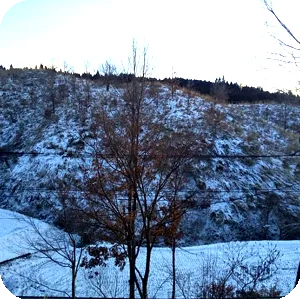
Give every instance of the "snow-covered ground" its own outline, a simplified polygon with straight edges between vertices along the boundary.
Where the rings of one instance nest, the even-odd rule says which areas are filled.
[[[179,88],[172,97],[168,85],[158,85],[155,94],[155,104],[157,115],[165,115],[162,121],[165,126],[177,129],[191,127],[199,136],[199,140],[208,147],[204,154],[215,156],[211,159],[198,159],[187,172],[191,174],[186,188],[195,191],[195,200],[200,204],[184,218],[184,244],[191,245],[220,241],[264,239],[293,239],[299,237],[298,225],[300,217],[300,168],[299,155],[294,155],[299,149],[299,105],[259,104],[214,104],[200,95],[190,96]],[[106,109],[111,113],[115,112],[122,89],[115,95],[105,91],[105,86],[70,76],[64,78],[69,91],[64,99],[59,98],[53,114],[49,113],[51,106],[48,97],[49,83],[53,78],[47,71],[20,71],[20,77],[8,78],[6,84],[0,87],[0,154],[4,153],[0,162],[0,207],[25,213],[43,219],[53,220],[45,202],[50,198],[55,199],[55,179],[80,177],[80,166],[91,166],[88,146],[91,139],[91,128],[99,110]],[[16,219],[14,214],[6,210],[0,210],[0,262],[28,253],[33,253],[30,257],[0,264],[0,274],[7,287],[16,295],[65,295],[70,293],[70,270],[38,258],[24,243],[32,228],[27,222]],[[207,246],[187,247],[177,250],[178,278],[184,292],[192,292],[195,288],[195,282],[200,281],[203,268],[217,264],[223,271],[228,258],[241,251],[250,263],[267,249],[275,245],[282,254],[276,264],[279,270],[268,284],[275,283],[284,296],[292,290],[297,266],[300,259],[300,241],[268,242],[221,243]],[[100,296],[93,286],[101,284],[106,296],[127,297],[128,267],[121,272],[112,265],[96,270],[101,274],[96,275],[80,269],[77,284],[78,296]],[[149,296],[168,298],[171,290],[170,274],[171,254],[169,248],[154,248],[152,259]],[[259,159],[228,159],[218,157],[224,155],[280,155],[288,157],[267,157]],[[83,107],[80,99],[86,98],[86,85],[90,86],[90,105],[82,118]],[[62,75],[57,74],[55,84],[58,92]],[[139,267],[143,265],[144,254],[142,250],[138,259]],[[52,229],[48,225],[35,221],[45,230]],[[6,152],[18,152],[24,155],[6,154]],[[223,273],[214,273],[210,270],[210,276]],[[177,293],[180,298],[181,294],[178,286]]]
[[[176,252],[178,282],[182,289],[177,288],[178,297],[182,296],[182,290],[191,298],[197,282],[208,281],[213,277],[219,277],[226,268],[226,263],[235,256],[239,255],[245,257],[248,265],[259,266],[259,255],[263,258],[267,251],[275,248],[280,252],[280,256],[276,263],[279,271],[269,280],[263,283],[268,286],[275,285],[285,295],[292,291],[300,255],[300,241],[262,241],[258,242],[233,242],[181,248]],[[16,260],[0,265],[0,274],[5,286],[16,296],[26,295],[39,296],[43,295],[62,296],[70,295],[71,279],[71,269],[61,267],[54,263],[37,256],[25,245],[25,237],[28,233],[32,234],[30,225],[19,214],[6,210],[0,210],[0,262],[10,259],[22,254],[32,252],[31,257]],[[94,269],[90,272],[80,267],[77,282],[77,296],[101,296],[97,287],[101,287],[107,297],[127,297],[128,266],[122,272],[113,266],[113,260],[107,267]],[[166,298],[171,295],[171,282],[170,278],[171,268],[171,252],[169,248],[154,248],[153,252],[149,285],[149,297]],[[40,228],[46,231],[52,227],[40,221],[36,221]],[[142,268],[144,253],[142,250],[138,260],[138,266]]]
[[[147,113],[166,128],[174,130],[192,129],[204,148],[200,153],[214,158],[197,158],[186,169],[187,177],[186,192],[192,193],[197,206],[184,221],[185,236],[184,241],[186,245],[198,245],[206,243],[239,240],[270,239],[298,239],[300,230],[297,224],[300,217],[300,157],[293,154],[299,151],[299,120],[300,106],[296,104],[279,104],[271,103],[249,104],[214,104],[211,99],[196,93],[192,94],[183,89],[178,88],[171,97],[170,86],[160,83],[148,84]],[[94,130],[99,114],[104,108],[110,116],[122,111],[122,96],[125,90],[119,85],[107,92],[104,84],[58,73],[54,74],[45,70],[19,70],[19,75],[14,77],[8,72],[3,84],[0,88],[0,136],[0,207],[24,213],[41,219],[54,220],[47,203],[50,199],[55,202],[58,181],[71,182],[75,179],[82,181],[82,167],[89,169],[92,164],[93,152],[89,146],[95,139]],[[53,114],[48,94],[55,91],[58,100]],[[278,155],[278,157],[249,158],[227,157],[225,156]],[[86,112],[83,108],[83,101],[88,96],[90,102]],[[59,96],[61,89],[67,87],[67,91],[64,97]],[[55,85],[54,91],[50,90],[50,84],[54,79]]]

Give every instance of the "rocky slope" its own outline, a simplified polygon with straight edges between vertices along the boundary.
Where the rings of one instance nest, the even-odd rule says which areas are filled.
[[[155,83],[149,83],[149,95],[157,104],[157,110],[166,109],[170,112],[165,120],[167,124],[179,129],[188,124],[194,128],[203,142],[209,145],[206,155],[197,157],[196,161],[186,169],[187,181],[186,193],[194,193],[194,205],[186,215],[182,224],[185,234],[183,241],[187,244],[194,244],[233,240],[274,239],[297,239],[300,231],[300,173],[299,138],[300,126],[299,117],[300,107],[292,104],[237,104],[233,105],[214,103],[207,97],[202,97],[185,90],[178,89],[172,97],[170,87]],[[52,220],[46,203],[55,196],[56,180],[72,173],[79,176],[79,167],[90,163],[88,143],[91,138],[91,131],[99,109],[113,109],[122,93],[122,86],[111,88],[108,93],[103,83],[77,78],[69,74],[59,73],[48,70],[13,70],[1,71],[0,79],[0,207]]]

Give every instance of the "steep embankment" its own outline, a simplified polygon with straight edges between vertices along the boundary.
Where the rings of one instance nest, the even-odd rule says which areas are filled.
[[[237,105],[215,104],[196,95],[178,89],[172,97],[169,87],[155,83],[148,86],[148,97],[152,97],[157,106],[158,111],[169,111],[165,120],[166,126],[177,129],[188,124],[199,134],[199,140],[208,147],[204,155],[200,155],[185,171],[187,178],[186,193],[194,193],[194,206],[186,215],[183,224],[185,235],[183,242],[187,244],[197,244],[201,242],[259,239],[294,239],[299,235],[300,229],[298,222],[300,215],[300,157],[293,154],[300,150],[299,137],[299,117],[300,107],[292,105],[266,104]],[[43,70],[14,70],[1,73],[0,100],[0,185],[1,207],[45,218],[52,219],[46,203],[55,199],[56,179],[74,175],[80,180],[79,166],[91,164],[89,144],[94,122],[100,109],[113,109],[122,93],[122,85],[107,92],[102,84],[82,79],[66,74]]]

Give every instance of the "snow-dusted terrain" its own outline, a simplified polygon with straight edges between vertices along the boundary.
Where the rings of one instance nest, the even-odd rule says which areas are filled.
[[[259,242],[238,242],[222,243],[202,246],[184,247],[177,250],[177,274],[186,296],[190,297],[194,296],[195,284],[201,282],[204,269],[210,269],[210,274],[205,277],[208,282],[211,277],[218,277],[226,267],[226,261],[241,252],[247,259],[247,265],[257,266],[258,253],[262,256],[271,248],[275,247],[280,252],[280,256],[276,263],[278,270],[271,279],[264,282],[266,286],[274,285],[282,291],[281,295],[286,295],[293,289],[300,252],[300,241],[261,241]],[[70,269],[63,268],[54,263],[44,259],[35,254],[27,247],[24,237],[31,229],[24,224],[23,217],[10,211],[0,210],[0,225],[1,229],[0,242],[0,262],[28,252],[32,253],[30,257],[18,259],[0,265],[0,275],[6,287],[15,295],[25,295],[39,296],[47,294],[53,296],[65,296],[70,293],[71,281],[71,273]],[[107,297],[127,297],[128,267],[121,271],[111,263],[106,267],[93,269],[92,272],[81,268],[78,275],[77,284],[77,296],[101,296],[94,286],[101,285]],[[171,292],[171,252],[169,248],[154,248],[149,285],[149,298],[167,298]],[[40,228],[49,229],[48,225],[38,221]],[[183,297],[182,290],[177,286],[178,297]],[[139,258],[139,264],[143,259],[143,250]],[[94,275],[96,271],[100,272],[98,276]]]
[[[300,216],[300,167],[299,120],[300,106],[291,103],[281,104],[270,103],[262,104],[217,104],[197,94],[178,89],[172,98],[169,86],[154,82],[149,88],[149,95],[157,106],[157,111],[167,111],[165,125],[173,128],[191,125],[199,135],[199,139],[207,148],[205,153],[209,158],[198,158],[186,172],[188,177],[187,190],[195,194],[196,209],[190,213],[184,224],[186,228],[185,244],[196,244],[235,240],[275,239],[295,239],[300,232],[300,228],[297,224]],[[90,165],[89,146],[93,124],[102,108],[112,112],[122,92],[122,87],[114,88],[107,92],[104,84],[74,77],[69,74],[51,72],[44,70],[19,70],[5,71],[1,76],[0,97],[0,178],[0,207],[6,208],[47,219],[51,219],[47,205],[47,199],[55,197],[56,179],[79,175],[79,166]],[[20,154],[4,154],[8,152],[16,152]]]
[[[281,254],[276,264],[279,270],[266,285],[275,284],[282,294],[288,294],[293,287],[296,269],[300,258],[300,241],[291,241],[299,239],[300,199],[300,147],[299,140],[300,124],[299,119],[300,107],[294,103],[277,104],[273,103],[241,104],[214,103],[211,98],[178,88],[172,97],[170,86],[155,82],[148,85],[148,96],[156,106],[157,114],[167,114],[163,121],[166,128],[178,130],[184,127],[192,128],[206,149],[184,170],[187,178],[185,194],[193,193],[194,205],[186,214],[181,225],[184,235],[177,253],[178,280],[178,296],[192,296],[196,287],[195,283],[201,281],[201,271],[210,264],[219,264],[225,272],[227,257],[239,252],[252,263],[258,262],[254,258],[276,245]],[[0,262],[30,253],[23,258],[0,264],[0,273],[5,285],[16,295],[70,295],[70,270],[42,260],[24,243],[31,228],[28,223],[16,218],[9,210],[20,212],[53,223],[56,217],[49,212],[49,202],[55,203],[57,180],[62,179],[66,182],[81,179],[80,166],[91,166],[90,144],[98,115],[104,108],[112,114],[122,94],[122,85],[112,88],[108,93],[103,82],[97,82],[75,77],[69,74],[52,72],[45,70],[22,70],[14,69],[0,73],[0,207],[6,210],[0,210]],[[96,286],[102,285],[106,296],[127,296],[128,267],[121,272],[112,265],[98,270],[99,276],[80,269],[77,284],[78,296],[99,296]],[[171,254],[169,248],[154,248],[148,297],[168,297],[171,291],[170,270]],[[51,229],[49,225],[37,221],[44,230]],[[143,254],[142,250],[138,262],[142,266]],[[251,240],[273,240],[256,242]],[[237,240],[250,242],[232,242]]]

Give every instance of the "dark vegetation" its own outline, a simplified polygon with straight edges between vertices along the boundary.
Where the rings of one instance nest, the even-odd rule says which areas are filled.
[[[207,95],[212,93],[212,91],[216,85],[220,84],[224,85],[224,87],[228,96],[226,102],[233,104],[250,103],[279,103],[300,104],[300,96],[294,94],[290,91],[277,90],[276,92],[272,92],[266,91],[261,87],[242,86],[237,83],[229,82],[222,78],[217,78],[214,82],[203,80],[180,78],[182,77],[158,79],[149,77],[146,81],[151,82],[160,82],[164,84],[171,85],[193,91],[203,95]],[[133,80],[135,74],[121,73],[117,74],[116,72],[107,74],[106,73],[97,71],[94,75],[89,72],[86,72],[81,74],[73,72],[73,76],[80,78],[103,82],[106,84],[109,82],[116,84],[129,83]],[[39,69],[44,70],[50,70],[58,73],[63,71],[61,70],[57,71],[55,67],[46,67],[41,64]],[[0,66],[0,70],[7,70],[1,64]],[[13,69],[12,64],[9,69]]]
[[[220,82],[225,85],[228,91],[228,102],[233,104],[244,103],[269,103],[267,102],[280,103],[287,102],[292,103],[292,102],[300,104],[300,97],[295,95],[290,92],[278,91],[274,93],[269,92],[264,90],[260,87],[239,86],[237,83],[228,82],[223,79],[217,79],[214,83],[209,81],[197,80],[192,80],[180,78],[177,78],[178,86],[183,87],[193,90],[202,94],[209,94],[215,84],[217,84]],[[169,81],[166,78],[165,81]]]
[[[279,90],[275,92],[264,91],[262,87],[240,86],[238,83],[228,82],[223,78],[218,78],[214,82],[203,80],[187,79],[178,77],[180,78],[165,78],[161,80],[154,78],[148,78],[149,81],[156,82],[154,81],[161,82],[167,84],[175,84],[175,86],[197,92],[204,95],[210,94],[212,89],[215,84],[219,84],[220,82],[225,85],[228,93],[228,103],[234,104],[247,103],[293,103],[300,104],[300,98],[298,95],[294,95],[291,91],[286,92],[286,91]],[[124,83],[131,82],[133,75],[122,73],[118,75],[113,75],[111,79],[115,82]],[[81,75],[79,74],[74,74],[78,77],[88,78],[92,80],[104,80],[105,76],[100,75],[98,71],[95,75],[87,74],[85,73]]]

